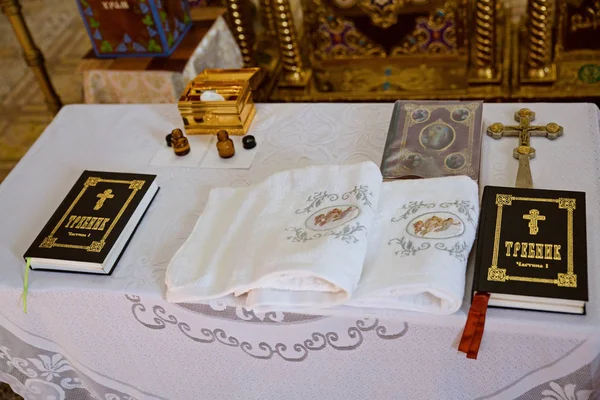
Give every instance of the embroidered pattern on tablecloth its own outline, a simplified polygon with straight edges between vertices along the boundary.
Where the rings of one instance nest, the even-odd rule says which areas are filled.
[[[323,316],[275,311],[263,313],[256,312],[252,310],[248,310],[241,306],[232,307],[227,305],[224,300],[219,299],[209,301],[209,304],[181,303],[176,304],[177,306],[201,315],[203,315],[224,320],[241,321],[248,323],[262,323],[273,324],[282,323],[286,324],[293,323],[302,323],[319,319],[328,318],[328,316]]]
[[[380,323],[378,318],[365,318],[356,321],[354,325],[347,327],[345,334],[332,331],[322,333],[315,331],[302,341],[289,346],[282,342],[270,343],[263,341],[259,343],[251,343],[227,334],[225,330],[220,328],[212,329],[204,328],[194,329],[186,322],[181,320],[172,314],[168,314],[162,305],[146,306],[138,295],[126,295],[127,300],[131,302],[131,311],[135,319],[148,329],[161,330],[173,325],[184,335],[196,343],[201,343],[205,344],[216,343],[227,346],[239,348],[245,353],[253,358],[267,360],[277,356],[286,361],[295,362],[305,361],[311,352],[323,350],[327,348],[342,351],[354,350],[361,346],[369,332],[373,332],[378,338],[386,340],[394,340],[402,337],[408,332],[408,324],[404,321],[402,330],[392,333],[388,333],[388,328]]]

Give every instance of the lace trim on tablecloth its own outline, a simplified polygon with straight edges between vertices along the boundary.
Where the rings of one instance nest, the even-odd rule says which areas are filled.
[[[130,394],[112,389],[100,384],[77,369],[63,354],[38,348],[24,342],[0,325],[0,382],[4,382],[11,386],[12,390],[27,400],[47,399],[60,400],[70,399],[85,400],[138,400]],[[143,398],[163,399],[157,396],[148,395]]]

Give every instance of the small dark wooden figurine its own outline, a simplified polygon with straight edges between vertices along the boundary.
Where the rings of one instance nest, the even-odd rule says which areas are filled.
[[[229,137],[227,130],[221,130],[217,132],[217,137],[218,141],[216,145],[220,158],[229,158],[235,155],[235,151],[233,141]]]
[[[190,148],[188,140],[183,134],[182,129],[174,129],[171,133],[171,145],[174,151],[177,156],[184,156],[190,152]]]

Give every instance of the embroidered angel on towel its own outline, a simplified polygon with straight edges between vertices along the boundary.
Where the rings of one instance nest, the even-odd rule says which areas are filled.
[[[460,225],[461,221],[455,222],[454,218],[451,217],[444,219],[436,215],[435,215],[423,221],[424,220],[419,220],[413,224],[413,228],[416,234],[420,234],[423,238],[425,236],[430,232],[438,232],[447,230],[451,225]]]

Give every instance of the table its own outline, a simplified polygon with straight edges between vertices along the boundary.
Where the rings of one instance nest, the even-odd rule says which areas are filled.
[[[0,378],[28,400],[52,395],[57,399],[213,399],[349,398],[398,399],[597,399],[600,394],[600,233],[600,141],[597,106],[589,104],[485,104],[484,126],[496,121],[510,122],[515,110],[525,105],[535,110],[539,124],[558,122],[565,126],[565,136],[556,141],[532,139],[538,155],[532,162],[533,179],[537,187],[587,191],[590,300],[586,316],[490,309],[478,360],[470,360],[456,349],[467,316],[468,296],[457,314],[441,316],[383,310],[377,315],[320,316],[284,313],[258,314],[220,305],[169,304],[164,299],[164,272],[171,257],[189,234],[203,208],[211,186],[247,186],[283,169],[317,164],[380,161],[393,104],[260,104],[250,132],[262,138],[251,170],[211,170],[149,166],[149,162],[164,142],[164,134],[181,123],[175,105],[77,105],[65,107],[0,187]],[[157,173],[161,190],[111,277],[32,271],[29,278],[28,314],[24,314],[20,302],[24,270],[23,253],[83,169]],[[518,164],[512,157],[513,139],[494,140],[485,136],[480,184],[513,185]],[[467,288],[473,278],[469,267]]]
[[[168,57],[98,59],[91,53],[85,56],[78,69],[83,72],[83,82],[84,102],[90,104],[136,103],[140,104],[159,103],[173,103],[177,102],[187,82],[195,77],[203,70],[209,68],[240,68],[242,64],[241,53],[223,17],[212,12],[207,17],[214,16],[215,20],[194,20],[193,26],[174,52]]]

